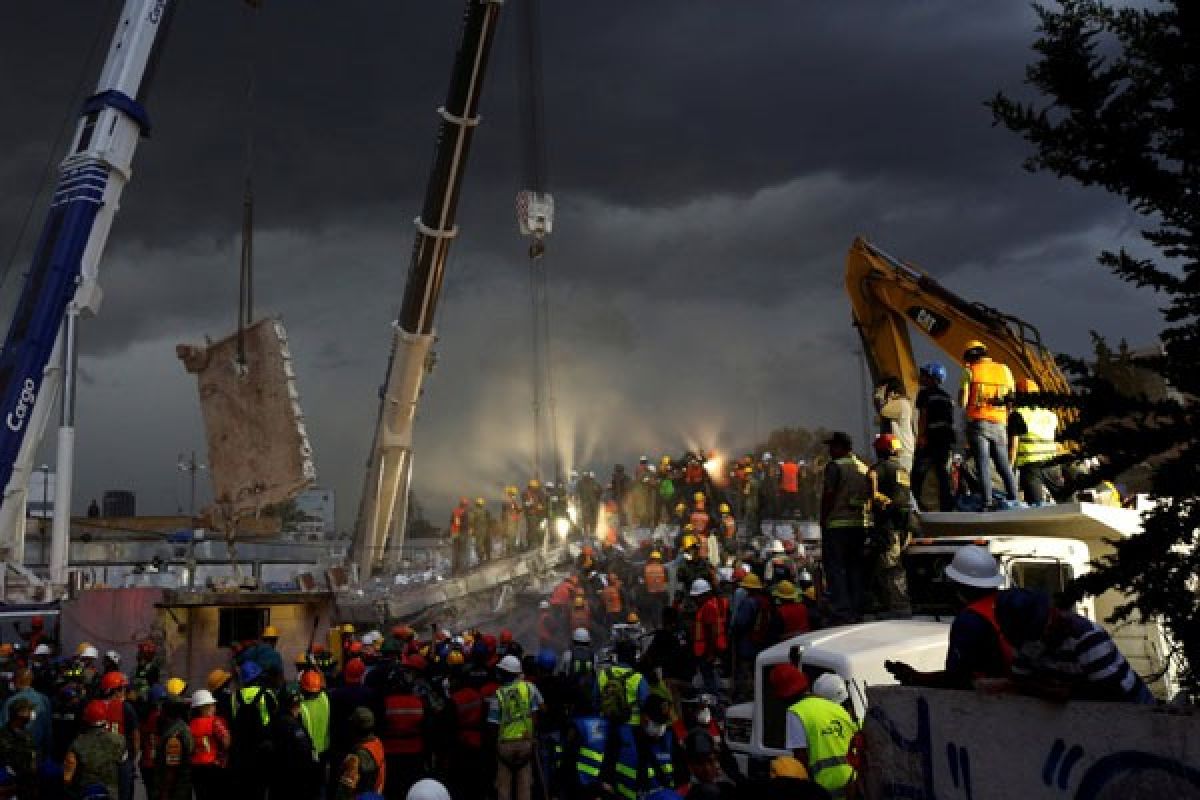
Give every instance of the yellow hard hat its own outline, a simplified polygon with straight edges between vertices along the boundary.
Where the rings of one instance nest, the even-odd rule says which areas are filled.
[[[540,482],[536,479],[530,479],[528,483],[529,488],[535,489],[540,487]]]
[[[696,492],[693,496],[694,500],[698,502],[704,501],[706,499],[706,495],[702,492]]]
[[[631,612],[627,618],[627,624],[640,624],[640,619],[639,615],[635,612]]]
[[[665,465],[669,465],[671,461],[670,457],[666,455],[661,457],[660,463]]]
[[[730,506],[726,503],[721,503],[719,506],[719,512],[723,514],[727,514],[731,512]]]
[[[691,534],[686,534],[683,538],[681,544],[683,549],[687,549],[697,545],[697,540],[695,536]]]
[[[485,504],[485,499],[482,497],[477,497],[475,501],[476,505],[479,506],[484,506]]]
[[[575,607],[585,607],[585,598],[582,596],[575,596],[574,603]]]
[[[261,638],[265,639],[270,638],[279,639],[279,634],[278,629],[272,625],[268,625],[263,629]]]
[[[346,623],[340,626],[340,632],[344,634],[351,634],[355,633],[355,629],[354,624]]]
[[[465,663],[465,658],[463,653],[458,650],[452,650],[447,657],[447,664],[451,666],[459,666]]]
[[[76,655],[81,656],[85,650],[94,647],[89,642],[83,641],[78,644],[76,651]]]
[[[773,588],[772,593],[774,597],[781,599],[795,600],[798,595],[795,587],[793,583],[786,580],[782,580]]]
[[[174,677],[167,680],[165,684],[165,688],[168,695],[182,696],[186,689],[186,683],[182,678]]]
[[[969,340],[964,346],[964,355],[976,350],[980,351],[985,355],[987,351],[987,347],[982,341],[976,340]]]
[[[676,513],[682,512],[686,510],[686,504],[681,502],[676,505],[675,509]]]
[[[659,550],[655,550],[650,553],[649,558],[653,560],[653,559],[657,559],[662,560],[662,554]]]
[[[211,671],[207,677],[206,682],[206,687],[210,692],[214,692],[221,688],[232,677],[230,672],[223,669],[218,668]]]
[[[804,764],[793,757],[789,756],[781,756],[773,759],[770,764],[770,777],[774,778],[778,777],[795,779],[808,781],[809,774]]]
[[[743,577],[739,585],[743,588],[748,589],[762,589],[763,587],[762,581],[756,573],[752,572]]]

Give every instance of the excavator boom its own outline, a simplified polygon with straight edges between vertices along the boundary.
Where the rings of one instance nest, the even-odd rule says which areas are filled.
[[[1032,379],[1043,392],[1070,394],[1072,389],[1034,326],[1018,318],[960,297],[917,268],[893,257],[860,237],[850,247],[846,269],[846,287],[852,306],[853,321],[862,338],[867,361],[876,382],[886,376],[900,377],[910,398],[918,389],[918,373],[908,328],[913,326],[958,364],[969,340],[983,341],[993,359],[1008,366],[1016,380]]]

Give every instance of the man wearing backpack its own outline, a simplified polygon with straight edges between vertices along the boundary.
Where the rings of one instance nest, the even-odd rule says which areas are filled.
[[[265,771],[263,767],[262,754],[271,720],[276,710],[276,701],[273,693],[265,684],[266,677],[257,662],[247,661],[240,666],[239,677],[243,687],[233,694],[233,725],[230,758],[231,777],[240,797],[250,800],[261,800],[266,791]]]
[[[602,784],[615,787],[622,741],[640,733],[642,708],[650,697],[649,685],[633,667],[637,657],[636,644],[627,640],[617,642],[614,651],[614,664],[599,671],[596,677],[595,690],[596,706],[607,724],[607,733],[601,777]]]

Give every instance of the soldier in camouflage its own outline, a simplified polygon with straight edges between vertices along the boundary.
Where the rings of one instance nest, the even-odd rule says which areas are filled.
[[[16,796],[22,798],[36,796],[38,754],[30,732],[31,724],[35,712],[33,703],[27,698],[18,696],[14,698],[10,704],[7,724],[0,728],[0,767],[6,767],[13,773]]]
[[[63,767],[63,780],[70,796],[81,796],[90,789],[98,785],[104,787],[112,797],[117,797],[120,768],[128,756],[124,737],[107,729],[107,705],[101,700],[91,700],[83,710],[83,730],[71,744],[65,756]]]

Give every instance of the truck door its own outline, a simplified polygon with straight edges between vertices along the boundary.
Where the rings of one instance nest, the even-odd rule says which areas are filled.
[[[1011,560],[1008,565],[1009,576],[1012,585],[1044,592],[1053,597],[1057,597],[1076,576],[1076,568],[1072,563],[1056,558],[1041,558],[1019,557]],[[1083,602],[1076,604],[1076,610],[1090,618],[1094,618],[1094,606],[1092,598],[1086,598]]]

